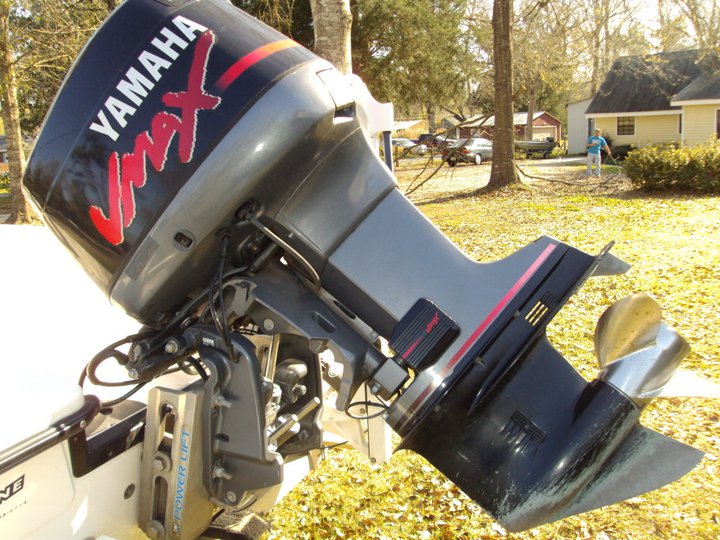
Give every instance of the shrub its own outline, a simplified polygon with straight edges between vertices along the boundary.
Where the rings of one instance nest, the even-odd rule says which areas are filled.
[[[561,144],[560,144],[554,148],[551,153],[551,156],[554,157],[565,156],[567,153],[567,149],[565,145],[565,147]]]
[[[636,187],[647,190],[660,191],[691,191],[703,193],[720,193],[720,142],[714,140],[706,144],[694,147],[678,148],[669,145],[648,147],[633,151],[628,156],[624,163],[626,174]]]
[[[624,145],[620,145],[616,147],[611,147],[612,153],[614,159],[619,162],[625,160],[630,152],[636,149],[636,146],[632,144],[628,144]]]
[[[605,140],[606,144],[610,147],[611,151],[613,150],[613,139],[611,135],[606,132],[602,132],[601,135]],[[603,163],[607,162],[608,155],[603,146],[601,149],[601,160]]]
[[[614,140],[610,134],[606,132],[602,132],[601,135],[605,140],[608,146],[612,149]]]
[[[10,189],[10,182],[9,173],[5,172],[4,173],[0,173],[0,192],[5,191],[9,191]]]

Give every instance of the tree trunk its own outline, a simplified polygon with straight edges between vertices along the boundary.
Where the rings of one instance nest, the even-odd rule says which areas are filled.
[[[21,183],[25,167],[25,157],[23,149],[23,143],[20,126],[20,117],[17,96],[17,85],[14,68],[12,50],[10,42],[9,15],[10,1],[2,0],[0,4],[0,104],[5,128],[9,167],[10,187],[13,205],[12,213],[9,221],[15,223],[22,223],[29,220],[31,213],[21,189]]]
[[[609,0],[604,0],[602,4],[601,20],[602,22],[602,34],[603,50],[600,67],[603,74],[607,73],[610,67],[612,61],[610,51],[610,26],[611,8]]]
[[[347,74],[352,73],[351,45],[351,36],[352,16],[349,0],[310,0],[313,19],[315,44],[314,49],[316,54],[329,61],[342,73]]]
[[[527,117],[525,129],[525,140],[533,140],[534,132],[533,127],[535,108],[536,96],[535,85],[534,81],[529,83],[527,94],[528,103],[527,112]]]
[[[592,36],[591,54],[592,60],[591,94],[594,95],[599,88],[602,79],[605,75],[601,68],[600,39],[599,31],[595,31]]]
[[[436,119],[435,108],[433,104],[428,102],[426,103],[426,107],[428,122],[428,132],[433,134],[436,133],[437,129]]]
[[[514,159],[513,95],[512,68],[511,26],[512,16],[512,0],[494,0],[492,20],[495,73],[495,135],[493,145],[493,156],[490,180],[486,189],[493,190],[518,182]]]

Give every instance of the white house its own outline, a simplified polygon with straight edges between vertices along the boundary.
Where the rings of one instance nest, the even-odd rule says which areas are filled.
[[[704,143],[720,133],[720,76],[704,73],[700,66],[701,54],[693,50],[642,56],[623,57],[616,60],[585,112],[587,118],[595,121],[595,126],[611,138],[614,146],[630,144],[641,146],[663,143],[677,143],[687,146]]]

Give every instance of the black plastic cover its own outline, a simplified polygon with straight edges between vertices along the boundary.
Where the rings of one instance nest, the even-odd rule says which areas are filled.
[[[455,338],[459,332],[457,324],[443,311],[427,299],[420,299],[398,323],[389,342],[389,346],[393,349],[401,360],[417,370],[434,361],[449,345]]]
[[[290,69],[318,57],[223,0],[160,2],[153,0],[126,0],[98,30],[68,75],[47,118],[28,164],[24,182],[25,191],[40,209],[46,222],[71,250],[90,276],[108,293],[151,228],[204,159],[253,103]]]

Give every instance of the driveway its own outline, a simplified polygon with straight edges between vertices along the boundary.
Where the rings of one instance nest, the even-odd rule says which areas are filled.
[[[461,163],[454,167],[450,167],[444,164],[440,167],[440,160],[436,159],[432,164],[426,167],[427,159],[415,158],[410,162],[402,163],[396,172],[401,191],[407,194],[410,185],[414,187],[423,182],[432,171],[439,167],[435,175],[418,189],[412,192],[408,197],[415,203],[431,201],[440,196],[445,196],[455,193],[466,193],[486,186],[489,180],[492,166],[491,162],[485,162],[480,165]],[[578,175],[584,172],[582,168],[585,162],[585,158],[576,156],[561,156],[556,158],[544,159],[530,159],[517,161],[518,168],[529,176],[522,178],[524,182],[531,183],[536,180],[531,177],[555,178]]]
[[[586,164],[586,158],[582,156],[560,156],[555,158],[541,159],[530,159],[518,162],[520,164],[526,163],[531,165],[534,167],[550,167],[567,166],[581,164]]]

